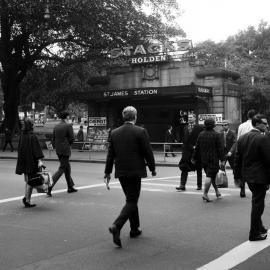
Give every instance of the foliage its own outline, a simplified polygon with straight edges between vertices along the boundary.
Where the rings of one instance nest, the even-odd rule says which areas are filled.
[[[151,35],[166,38],[176,34],[184,34],[182,30],[170,24],[163,23],[161,16],[146,15],[142,10],[143,0],[49,0],[0,0],[0,61],[3,69],[0,73],[4,97],[5,125],[13,129],[16,122],[20,100],[20,86],[28,71],[35,65],[44,67],[49,66],[57,67],[59,63],[64,66],[76,63],[92,61],[92,63],[104,57],[104,53],[110,49],[140,42]],[[52,87],[61,91],[57,84],[63,75],[57,73],[56,84]],[[27,93],[28,89],[24,87],[23,102],[28,103]],[[80,87],[80,83],[73,80],[69,85],[75,84],[76,88]],[[66,104],[64,96],[59,106]],[[44,87],[31,85],[37,90]],[[46,11],[45,15],[50,18],[44,19],[44,11]],[[158,0],[151,0],[150,2],[158,2]],[[34,95],[39,95],[36,90]]]
[[[245,97],[243,100],[243,110],[244,114],[253,105],[254,108],[261,112],[265,112],[270,109],[268,104],[270,100],[270,26],[266,23],[262,21],[259,25],[257,30],[253,27],[248,27],[247,30],[241,31],[236,35],[228,38],[225,42],[216,43],[212,41],[206,41],[199,44],[194,48],[194,53],[197,58],[204,60],[208,67],[217,67],[225,69],[229,69],[238,72],[241,76],[241,83],[244,91],[243,94]]]

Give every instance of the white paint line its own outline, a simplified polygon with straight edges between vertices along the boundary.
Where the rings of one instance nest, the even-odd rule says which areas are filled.
[[[228,252],[218,258],[199,268],[196,269],[198,270],[226,270],[230,269],[243,262],[257,253],[268,247],[270,244],[270,237],[266,239],[266,240],[253,242],[247,241],[234,248]]]
[[[142,179],[142,182],[153,181],[165,180],[174,179],[179,179],[179,175],[175,176],[165,177],[156,177],[146,178]],[[13,197],[5,199],[0,200],[0,204],[6,203],[9,202],[21,200],[24,197],[22,196],[15,196],[17,197]],[[89,189],[97,187],[102,187],[106,184],[103,183],[99,183],[101,184],[95,184],[86,186],[76,187],[78,190]],[[63,193],[61,192],[66,192],[66,189],[63,189],[59,190],[54,190],[53,189],[52,194]],[[32,197],[37,197],[46,196],[46,194],[44,193],[35,193],[37,194],[33,194]],[[116,180],[110,182],[110,185],[118,184],[120,183]],[[192,192],[186,191],[185,190],[185,194],[192,194]],[[195,186],[194,186],[188,186],[186,187],[195,188]],[[236,189],[229,189],[231,188],[225,190],[232,190],[234,191]],[[197,193],[196,193],[194,194],[199,194]],[[227,195],[226,195],[224,196],[229,196]]]
[[[167,189],[168,190],[163,189],[147,188],[142,187],[141,190],[144,191],[150,191],[165,192],[176,193],[176,191],[175,190]],[[202,191],[192,192],[194,191],[186,191],[184,192],[178,192],[179,194],[188,195],[198,195],[202,196]],[[230,196],[231,196],[230,194],[226,193],[222,193],[222,197],[220,199],[223,197]],[[114,186],[113,189],[121,189],[121,186]],[[212,195],[216,197],[216,194],[212,192],[209,192],[208,195]]]
[[[88,189],[98,187],[105,187],[105,184],[103,183],[99,184],[95,184],[86,186],[76,187],[76,189],[80,190],[84,189]],[[13,197],[5,199],[0,200],[0,204],[1,204],[14,201],[20,200],[24,197],[22,196],[16,196],[18,197]],[[67,189],[62,189],[53,191],[52,190],[52,194],[63,193],[63,192],[67,192]],[[36,197],[47,196],[47,194],[45,193],[36,193],[31,195],[33,196],[31,197]],[[118,182],[110,182],[110,185],[118,184]]]

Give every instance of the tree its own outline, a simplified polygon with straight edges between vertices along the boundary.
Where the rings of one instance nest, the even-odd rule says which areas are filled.
[[[212,41],[206,41],[199,44],[195,47],[194,52],[197,58],[204,60],[207,66],[233,70],[240,74],[244,97],[243,99],[242,108],[244,113],[253,106],[258,111],[266,113],[269,109],[270,93],[270,26],[266,23],[262,21],[256,30],[253,26],[248,27],[246,30],[240,31],[237,35],[229,37],[225,42],[216,43]]]
[[[0,73],[4,98],[4,109],[5,117],[4,124],[13,130],[18,117],[18,108],[20,101],[20,86],[28,71],[35,65],[44,66],[48,64],[57,66],[57,64],[68,65],[72,63],[99,59],[104,57],[104,53],[111,48],[134,44],[148,36],[160,36],[181,35],[185,33],[180,29],[162,22],[161,16],[146,15],[142,10],[144,0],[56,0],[0,0],[0,29],[1,33],[0,44],[0,60],[1,66]],[[150,4],[162,4],[162,0],[151,0]]]

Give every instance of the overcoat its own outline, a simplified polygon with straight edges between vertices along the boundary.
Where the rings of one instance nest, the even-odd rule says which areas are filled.
[[[193,129],[192,129],[190,133],[188,130],[188,126],[185,126],[184,131],[184,137],[183,146],[182,155],[181,159],[179,163],[179,167],[181,170],[190,171],[194,171],[196,168],[191,162],[193,151],[197,141],[197,139],[201,131],[202,132],[203,131],[203,127],[200,125],[194,125]],[[199,162],[199,161],[200,160],[196,161]]]
[[[71,154],[71,145],[74,141],[74,134],[72,126],[64,121],[65,120],[61,120],[54,128],[53,133],[53,146],[55,147],[57,155],[70,156]]]
[[[112,170],[114,162],[115,162],[115,178],[124,177],[147,177],[146,164],[151,172],[155,171],[155,163],[153,154],[149,139],[148,133],[145,128],[140,127],[126,121],[121,127],[112,130],[109,141],[108,151],[105,168],[105,174],[110,174]]]
[[[39,143],[38,139],[35,134],[31,131],[26,131],[28,132],[22,132],[22,133],[19,140],[18,149],[18,156],[16,168],[16,174],[33,174],[37,172],[38,170],[38,159],[40,159],[44,157],[42,150]]]
[[[204,130],[199,134],[196,146],[193,155],[193,157],[196,161],[200,160],[201,163],[203,168],[207,167],[207,171],[211,174],[213,175],[217,173],[220,167],[219,166],[219,161],[224,161],[225,159],[224,150],[224,146],[222,142],[222,140],[219,133],[218,133],[214,130]]]
[[[240,179],[245,182],[249,183],[264,184],[270,184],[270,139],[267,135],[263,135],[260,131],[256,129],[252,129],[251,131],[241,136],[237,142],[236,147],[234,167],[234,175],[235,179]]]

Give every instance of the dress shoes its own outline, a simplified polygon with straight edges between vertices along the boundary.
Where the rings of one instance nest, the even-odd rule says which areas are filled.
[[[70,193],[77,192],[78,190],[73,187],[69,188],[68,188],[67,192]]]
[[[220,192],[217,192],[216,195],[217,198],[220,198],[222,196]]]
[[[187,189],[185,187],[181,186],[180,187],[176,187],[176,190],[181,191],[185,191]]]
[[[26,201],[26,200],[25,196],[22,200],[23,204],[24,204],[25,208],[29,208],[37,206],[35,205],[37,204],[32,204]]]
[[[52,188],[54,187],[48,187],[47,196],[51,197],[52,196],[51,191],[52,193]]]
[[[121,248],[122,246],[120,236],[120,231],[115,225],[111,225],[113,226],[109,227],[109,231],[113,236],[113,240],[114,244]]]
[[[251,236],[249,237],[249,241],[258,241],[265,240],[267,238],[267,234],[261,234],[263,233],[259,234],[258,236]]]
[[[138,229],[136,230],[131,230],[130,233],[130,238],[136,238],[142,234],[142,230]]]
[[[196,191],[197,190],[202,190],[202,187],[197,187]]]

